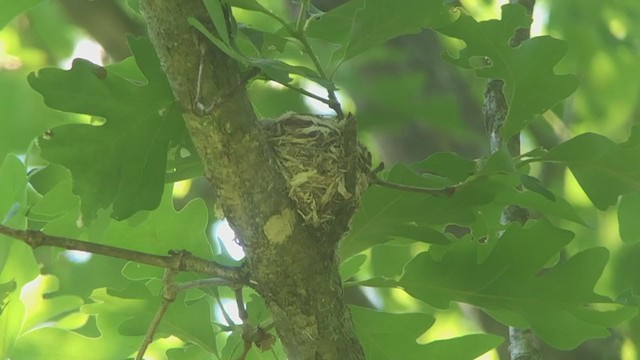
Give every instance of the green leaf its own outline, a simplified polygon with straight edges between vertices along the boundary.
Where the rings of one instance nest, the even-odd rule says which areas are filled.
[[[420,359],[447,359],[449,360],[476,359],[481,355],[501,344],[505,340],[502,337],[491,334],[471,334],[454,338],[433,341],[425,345],[424,356]]]
[[[166,255],[169,250],[178,250],[185,249],[197,256],[212,258],[211,246],[205,233],[208,221],[208,213],[206,205],[202,199],[197,199],[190,202],[180,211],[175,210],[172,203],[171,186],[167,186],[166,190],[159,208],[147,214],[140,213],[125,221],[116,221],[111,224],[103,235],[101,242],[110,245],[153,254]]]
[[[640,241],[640,222],[638,218],[640,211],[640,193],[631,193],[633,194],[622,195],[618,208],[618,213],[619,233],[622,240],[628,243],[634,243]]]
[[[640,156],[640,143],[630,143],[616,144],[611,140],[601,135],[590,133],[585,133],[567,141],[550,150],[547,154],[533,160],[538,161],[558,162],[567,166],[589,198],[598,209],[604,210],[608,207],[617,203],[617,199],[621,195],[640,191],[640,164],[638,160]]]
[[[316,20],[310,23],[306,32],[307,36],[321,39],[343,46],[334,55],[333,63],[339,63],[350,59],[365,51],[401,35],[416,33],[425,27],[439,27],[451,21],[451,15],[448,8],[439,0],[407,0],[391,6],[387,0],[352,0],[325,13]]]
[[[67,315],[71,312],[77,312],[79,308],[83,303],[80,297],[68,295],[62,295],[50,296],[59,290],[59,284],[58,280],[55,276],[47,275],[42,275],[32,282],[28,288],[23,288],[21,299],[26,302],[26,312],[22,326],[22,332],[23,334],[42,326],[45,322],[48,326],[59,327],[62,315]]]
[[[498,320],[512,326],[532,328],[541,339],[555,347],[563,349],[573,348],[586,339],[609,337],[608,326],[634,315],[636,310],[616,305],[611,299],[594,293],[593,288],[601,275],[608,258],[608,251],[603,248],[588,249],[549,269],[544,269],[545,264],[571,240],[573,233],[555,227],[545,221],[539,221],[529,228],[522,228],[515,224],[508,228],[487,258],[478,263],[478,245],[471,242],[461,241],[449,249],[440,260],[435,260],[429,252],[420,253],[406,267],[399,285],[413,296],[437,308],[447,308],[451,301],[465,302],[482,308]],[[611,311],[599,310],[600,303],[610,307]]]
[[[484,78],[502,79],[505,83],[503,89],[509,108],[505,123],[501,129],[501,136],[508,138],[523,129],[533,120],[533,116],[544,112],[558,102],[570,95],[577,87],[577,78],[572,75],[556,75],[552,69],[566,54],[568,46],[565,42],[546,36],[533,38],[525,41],[518,47],[511,47],[509,42],[518,28],[528,27],[532,23],[523,6],[516,4],[509,4],[502,7],[502,19],[478,22],[469,15],[464,14],[451,25],[438,29],[442,34],[462,40],[466,43],[467,47],[459,52],[459,58],[452,58],[449,54],[444,54],[445,59],[461,67],[475,70],[477,75]],[[482,64],[473,66],[476,59],[482,59]]]
[[[241,54],[224,42],[219,39],[214,35],[198,20],[192,17],[187,20],[189,24],[190,24],[204,35],[217,47],[227,55],[232,58],[242,63],[247,63],[247,59]]]
[[[226,17],[224,13],[221,5],[220,0],[203,0],[203,1],[216,30],[219,35],[224,43],[229,44],[230,42],[229,35],[227,30]]]
[[[166,354],[169,359],[192,360],[211,360],[212,358],[210,353],[205,351],[199,346],[188,345],[182,348],[175,348],[167,350]]]
[[[0,106],[2,110],[2,119],[0,123],[0,162],[9,153],[25,153],[32,143],[34,138],[41,135],[50,128],[67,123],[77,122],[75,116],[50,109],[42,103],[40,95],[34,91],[25,80],[27,73],[23,71],[3,71],[0,77],[0,89],[4,89]]]
[[[14,279],[10,281],[4,283],[0,283],[0,316],[2,313],[2,311],[6,305],[5,299],[7,299],[11,293],[13,293],[17,288],[17,284]]]
[[[226,2],[230,4],[232,6],[240,8],[247,10],[259,12],[267,14],[271,12],[255,0],[226,0]]]
[[[99,338],[88,337],[72,331],[49,327],[45,327],[30,332],[22,336],[11,358],[20,359],[72,359],[79,354],[91,354],[91,359],[98,360],[124,359],[134,352],[140,344],[142,337],[133,338],[121,337],[115,335],[105,336],[104,334]]]
[[[401,35],[411,34],[420,32],[423,27],[440,26],[447,23],[450,17],[448,8],[439,0],[405,0],[400,4],[396,4],[390,12],[388,0],[364,0],[362,9],[356,12],[351,30],[349,42],[343,60],[343,62],[371,48]]]
[[[12,0],[0,0],[0,30],[5,26],[15,17],[35,6],[44,1],[42,0],[22,0],[18,1]]]
[[[367,259],[367,256],[363,254],[359,254],[352,257],[342,262],[339,269],[342,280],[346,281],[352,277],[359,272],[361,267]]]
[[[551,201],[555,201],[556,199],[555,195],[545,187],[537,178],[530,176],[526,175],[522,175],[520,178],[523,186],[527,189],[537,193],[541,195],[547,199]]]
[[[140,339],[145,333],[162,301],[161,297],[150,294],[143,283],[138,282],[131,285],[122,292],[104,289],[96,289],[91,296],[95,303],[83,306],[82,311],[88,314],[96,315],[98,319],[103,318],[105,322],[109,321],[109,327],[116,330],[120,338],[127,339]],[[210,319],[211,305],[206,300],[202,299],[186,303],[184,292],[180,292],[169,308],[158,328],[157,337],[173,335],[183,340],[196,344],[210,353],[217,353],[214,330]]]
[[[300,75],[313,81],[328,89],[336,90],[335,86],[332,81],[322,78],[313,70],[304,66],[291,65],[281,60],[265,58],[247,57],[218,39],[210,32],[195,18],[188,18],[189,23],[202,33],[217,47],[231,57],[244,64],[254,66],[260,68],[267,77],[272,80],[282,84],[288,84],[293,80],[289,74],[295,74]]]
[[[25,221],[24,215],[26,211],[26,189],[27,183],[26,168],[22,161],[14,155],[8,154],[0,165],[0,224],[24,229]]]
[[[19,229],[26,229],[25,211],[27,178],[25,165],[14,155],[8,155],[3,160],[0,170],[0,216],[2,224],[8,226]],[[21,289],[24,285],[33,280],[39,273],[39,267],[33,255],[32,249],[26,243],[0,235],[0,284],[13,284],[17,289]],[[1,304],[2,310],[0,317],[0,329],[2,329],[2,336],[0,336],[0,355],[4,358],[19,358],[13,355],[14,347],[21,332],[25,316],[25,307],[20,297],[21,290],[7,294],[3,291]]]
[[[428,228],[434,225],[444,225],[450,223],[469,223],[476,217],[466,204],[473,190],[467,194],[461,193],[460,197],[456,194],[453,200],[443,196],[434,196],[373,186],[364,195],[361,204],[352,222],[352,228],[349,234],[341,243],[340,254],[341,258],[345,259],[365,249],[388,241],[393,238],[408,238],[441,244],[448,243],[447,239]],[[422,177],[405,165],[399,163],[390,172],[387,181],[402,184],[427,187],[433,187],[434,181]]]
[[[404,359],[408,360],[429,359],[447,359],[472,360],[485,353],[500,344],[503,339],[498,336],[486,334],[480,334],[451,339],[435,341],[424,345],[417,343],[416,339],[432,326],[435,320],[432,316],[420,313],[393,314],[350,305],[351,311],[357,334],[362,344],[367,360],[387,360]]]
[[[138,211],[153,209],[158,206],[163,188],[168,149],[178,140],[185,131],[179,108],[176,103],[150,43],[146,40],[130,37],[129,41],[137,63],[149,83],[140,84],[118,76],[106,69],[84,60],[75,60],[71,70],[45,69],[28,77],[30,85],[43,95],[47,105],[58,110],[87,114],[105,118],[107,122],[100,126],[86,124],[68,125],[55,128],[51,137],[41,139],[42,156],[51,162],[61,164],[71,171],[73,178],[73,191],[81,197],[81,206],[85,222],[94,219],[98,209],[112,207],[112,217],[119,219],[126,218]]]

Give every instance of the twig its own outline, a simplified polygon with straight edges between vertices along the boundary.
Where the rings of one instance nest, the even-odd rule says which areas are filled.
[[[423,193],[438,196],[445,196],[450,197],[456,192],[456,187],[432,188],[428,188],[408,185],[389,182],[381,179],[377,177],[372,177],[372,184],[403,191],[412,192]]]
[[[302,44],[304,52],[308,55],[317,71],[319,76],[325,80],[329,80],[329,78],[325,72],[323,67],[314,51],[304,33],[304,27],[300,27],[299,25],[304,16],[303,11],[307,11],[305,6],[301,6],[296,29],[292,27],[283,19],[274,13],[268,11],[267,15],[279,22],[288,33]],[[333,89],[327,89],[329,101],[327,102],[322,101],[328,105],[331,109],[335,111],[338,118],[343,119],[345,115]]]
[[[71,250],[75,250],[122,259],[178,271],[185,271],[206,274],[236,284],[249,284],[247,271],[245,267],[237,267],[227,266],[192,255],[184,251],[178,252],[172,251],[168,256],[150,254],[137,251],[62,237],[47,235],[41,232],[32,230],[18,230],[0,224],[0,234],[22,241],[34,249],[43,246],[51,246]]]
[[[176,290],[181,291],[196,288],[211,287],[228,286],[233,284],[223,279],[217,278],[208,278],[206,279],[200,279],[179,284],[176,285]]]
[[[380,163],[376,168],[371,171],[370,176],[370,183],[373,184],[393,189],[410,192],[424,193],[436,196],[444,196],[451,197],[456,191],[457,187],[432,188],[428,188],[408,185],[389,182],[378,177],[377,174],[384,169],[384,163]]]
[[[234,290],[239,317],[242,321],[244,325],[248,319],[248,314],[244,303],[242,291],[242,287],[238,285]]]
[[[145,337],[136,356],[136,360],[142,360],[145,353],[148,347],[151,343],[156,332],[161,322],[169,307],[175,300],[178,289],[175,283],[176,270],[170,269],[166,269],[163,279],[163,291],[162,296],[163,300],[147,330]],[[187,256],[184,252],[179,256]]]
[[[233,320],[227,312],[220,298],[220,296],[218,290],[219,289],[215,289],[215,291],[213,294],[214,299],[216,300],[217,304],[221,311],[223,317],[227,323],[232,328],[236,326],[235,322]]]
[[[277,82],[280,84],[288,88],[301,93],[301,94],[319,101],[325,104],[330,107],[332,107],[332,103],[333,104],[331,99],[326,99],[322,97],[312,93],[304,89],[285,83]]]

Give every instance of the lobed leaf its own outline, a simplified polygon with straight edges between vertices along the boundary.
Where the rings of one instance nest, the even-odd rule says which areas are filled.
[[[608,258],[608,251],[603,248],[592,248],[581,252],[554,267],[545,269],[545,264],[574,237],[571,232],[554,227],[546,221],[538,221],[529,229],[512,224],[500,239],[493,250],[484,261],[478,262],[478,245],[462,240],[447,251],[441,259],[434,259],[429,252],[420,253],[406,267],[403,275],[397,284],[413,296],[437,308],[447,308],[451,301],[465,302],[480,307],[497,319],[509,325],[532,328],[541,339],[557,348],[569,349],[588,339],[610,336],[607,327],[633,316],[637,310],[616,305],[611,299],[594,293],[593,288],[601,275]],[[598,309],[599,304],[605,304],[612,309],[608,311]]]
[[[387,360],[404,359],[408,360],[429,359],[447,359],[472,360],[492,349],[502,342],[502,337],[486,334],[479,334],[456,338],[436,341],[425,344],[420,344],[415,340],[436,322],[433,317],[427,314],[419,313],[396,314],[383,312],[355,306],[350,306],[351,312],[358,336],[364,349],[366,358],[370,360]]]
[[[531,26],[531,18],[527,15],[524,7],[518,4],[509,4],[502,7],[502,19],[478,22],[470,16],[464,14],[452,24],[438,29],[441,33],[464,41],[467,47],[461,50],[457,58],[444,54],[445,59],[461,67],[475,70],[477,75],[484,78],[500,79],[504,81],[503,91],[508,104],[508,113],[504,124],[501,129],[501,136],[508,138],[525,128],[533,119],[534,115],[542,113],[575,91],[577,87],[577,78],[572,75],[555,75],[553,68],[565,55],[568,48],[565,42],[548,36],[536,37],[525,41],[517,47],[512,47],[509,42],[517,29]]]
[[[348,60],[363,52],[399,36],[408,34],[417,33],[424,27],[440,27],[450,22],[452,17],[448,7],[440,0],[408,0],[392,5],[386,0],[352,0],[321,15],[317,20],[310,22],[306,32],[307,36],[322,39],[332,43],[338,44],[342,47],[334,54],[332,63],[337,64]]]
[[[569,168],[580,185],[594,205],[600,210],[604,210],[610,206],[616,204],[619,196],[640,191],[640,164],[637,160],[640,156],[640,143],[633,134],[629,142],[617,144],[605,136],[592,133],[585,133],[558,145],[545,154],[531,159],[531,161],[544,161],[561,163]],[[633,132],[640,132],[639,128],[635,128]]]
[[[104,125],[74,124],[53,128],[52,136],[39,139],[43,157],[51,162],[63,165],[71,171],[73,179],[73,191],[80,196],[82,213],[86,222],[94,219],[98,210],[112,207],[112,217],[119,219],[127,218],[138,211],[154,209],[158,206],[163,189],[168,150],[185,132],[180,112],[151,45],[148,41],[131,37],[129,41],[140,70],[148,82],[143,84],[120,77],[109,70],[80,59],[76,59],[71,70],[45,69],[36,74],[32,73],[28,79],[31,86],[43,95],[46,104],[55,109],[106,118]]]
[[[451,153],[435,153],[424,161],[408,166],[401,163],[393,167],[386,178],[388,182],[425,188],[442,188],[455,185],[455,193],[450,197],[384,188],[374,184],[365,194],[351,224],[351,231],[341,244],[340,255],[344,259],[366,249],[397,238],[442,245],[450,244],[450,240],[441,233],[445,225],[453,224],[467,228],[475,239],[492,243],[504,226],[500,223],[502,209],[512,204],[540,211],[545,214],[585,225],[583,220],[566,200],[538,184],[535,191],[525,191],[517,189],[523,182],[506,150],[495,153],[488,158],[475,162]]]

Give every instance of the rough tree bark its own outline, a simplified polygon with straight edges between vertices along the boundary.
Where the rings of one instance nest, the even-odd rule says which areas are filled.
[[[213,30],[201,0],[141,0],[140,4],[147,23],[149,34],[167,75],[177,101],[182,105],[186,125],[205,167],[205,175],[217,193],[221,206],[245,249],[247,266],[250,273],[252,286],[265,300],[273,315],[275,327],[289,358],[299,360],[364,359],[363,350],[356,337],[349,311],[344,299],[334,247],[348,227],[348,218],[335,221],[330,228],[323,230],[304,224],[294,202],[288,196],[287,184],[277,169],[274,153],[266,140],[241,80],[238,64],[215,48],[187,23],[187,19],[192,16]],[[194,110],[193,102],[198,91],[204,105],[214,104],[213,112],[204,115]],[[198,77],[202,58],[202,88],[197,90]]]

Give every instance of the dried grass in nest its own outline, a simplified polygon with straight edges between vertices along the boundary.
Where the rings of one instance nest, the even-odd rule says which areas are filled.
[[[346,201],[350,201],[356,208],[364,191],[368,185],[368,176],[371,164],[370,155],[364,146],[357,142],[356,156],[352,156],[352,150],[346,149],[343,134],[346,122],[355,120],[338,120],[334,118],[288,113],[275,120],[264,120],[263,125],[270,144],[275,151],[279,167],[289,186],[289,197],[295,201],[299,212],[306,222],[315,226],[323,226],[336,218],[335,210]],[[356,171],[355,190],[347,191],[346,177],[350,168]]]

